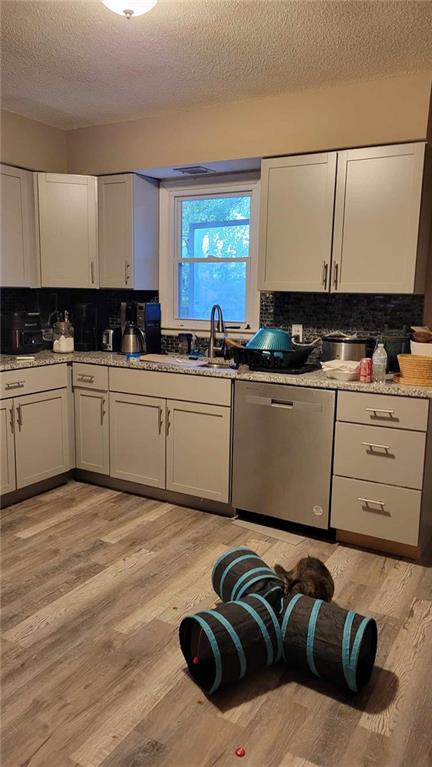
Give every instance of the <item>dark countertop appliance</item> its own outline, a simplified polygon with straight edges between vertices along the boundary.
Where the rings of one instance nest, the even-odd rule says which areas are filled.
[[[399,372],[400,368],[399,369],[398,354],[410,354],[411,350],[410,343],[410,334],[408,328],[405,327],[401,330],[393,330],[385,329],[381,336],[383,342],[388,356],[388,370],[391,372]]]
[[[95,351],[100,348],[99,339],[100,337],[98,319],[98,309],[96,305],[92,303],[78,303],[73,306],[71,312],[75,336],[75,351]]]
[[[40,314],[39,312],[33,312],[19,311],[12,314],[3,315],[1,326],[1,349],[2,353],[15,355],[36,353],[49,347],[52,343],[48,339],[44,339]]]

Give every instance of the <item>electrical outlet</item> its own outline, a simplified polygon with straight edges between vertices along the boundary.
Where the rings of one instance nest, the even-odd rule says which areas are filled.
[[[292,331],[292,336],[297,337],[300,343],[303,341],[303,325],[301,324],[294,324],[293,323],[291,333]]]

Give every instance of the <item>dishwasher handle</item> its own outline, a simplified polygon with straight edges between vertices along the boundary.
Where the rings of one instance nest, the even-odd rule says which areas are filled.
[[[247,404],[267,407],[280,408],[286,410],[292,410],[314,412],[322,412],[322,406],[321,402],[311,402],[300,400],[296,400],[292,399],[288,400],[271,397],[260,396],[256,395],[249,395],[245,397]]]

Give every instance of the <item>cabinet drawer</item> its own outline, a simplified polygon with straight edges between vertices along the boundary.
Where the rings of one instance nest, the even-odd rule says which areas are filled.
[[[418,542],[418,537],[421,502],[421,491],[350,479],[336,476],[333,479],[333,489],[331,519],[331,526],[346,531],[416,546]]]
[[[426,399],[413,399],[400,396],[350,392],[338,392],[337,420],[347,422],[421,431],[427,431],[429,401]]]
[[[82,363],[73,363],[73,387],[88,388],[104,391],[108,391],[108,367]]]
[[[118,368],[110,368],[109,373],[110,391],[188,401],[230,406],[231,400],[231,381],[226,379],[219,379],[206,376],[198,376],[173,373],[164,373],[142,370],[134,370]]]
[[[417,489],[422,489],[425,444],[425,433],[343,423],[336,423],[336,431],[334,473],[342,476]]]
[[[0,384],[1,398],[9,397],[13,397],[68,387],[67,364],[53,364],[36,368],[22,368],[12,371],[6,371],[0,374]]]

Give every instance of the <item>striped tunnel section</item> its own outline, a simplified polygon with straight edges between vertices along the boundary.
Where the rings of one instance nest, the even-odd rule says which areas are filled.
[[[191,675],[195,682],[208,694],[212,694],[222,687],[260,669],[276,663],[282,657],[282,642],[278,617],[266,599],[259,595],[250,595],[239,601],[231,601],[220,605],[215,609],[205,611],[184,617],[179,628],[180,645]]]

